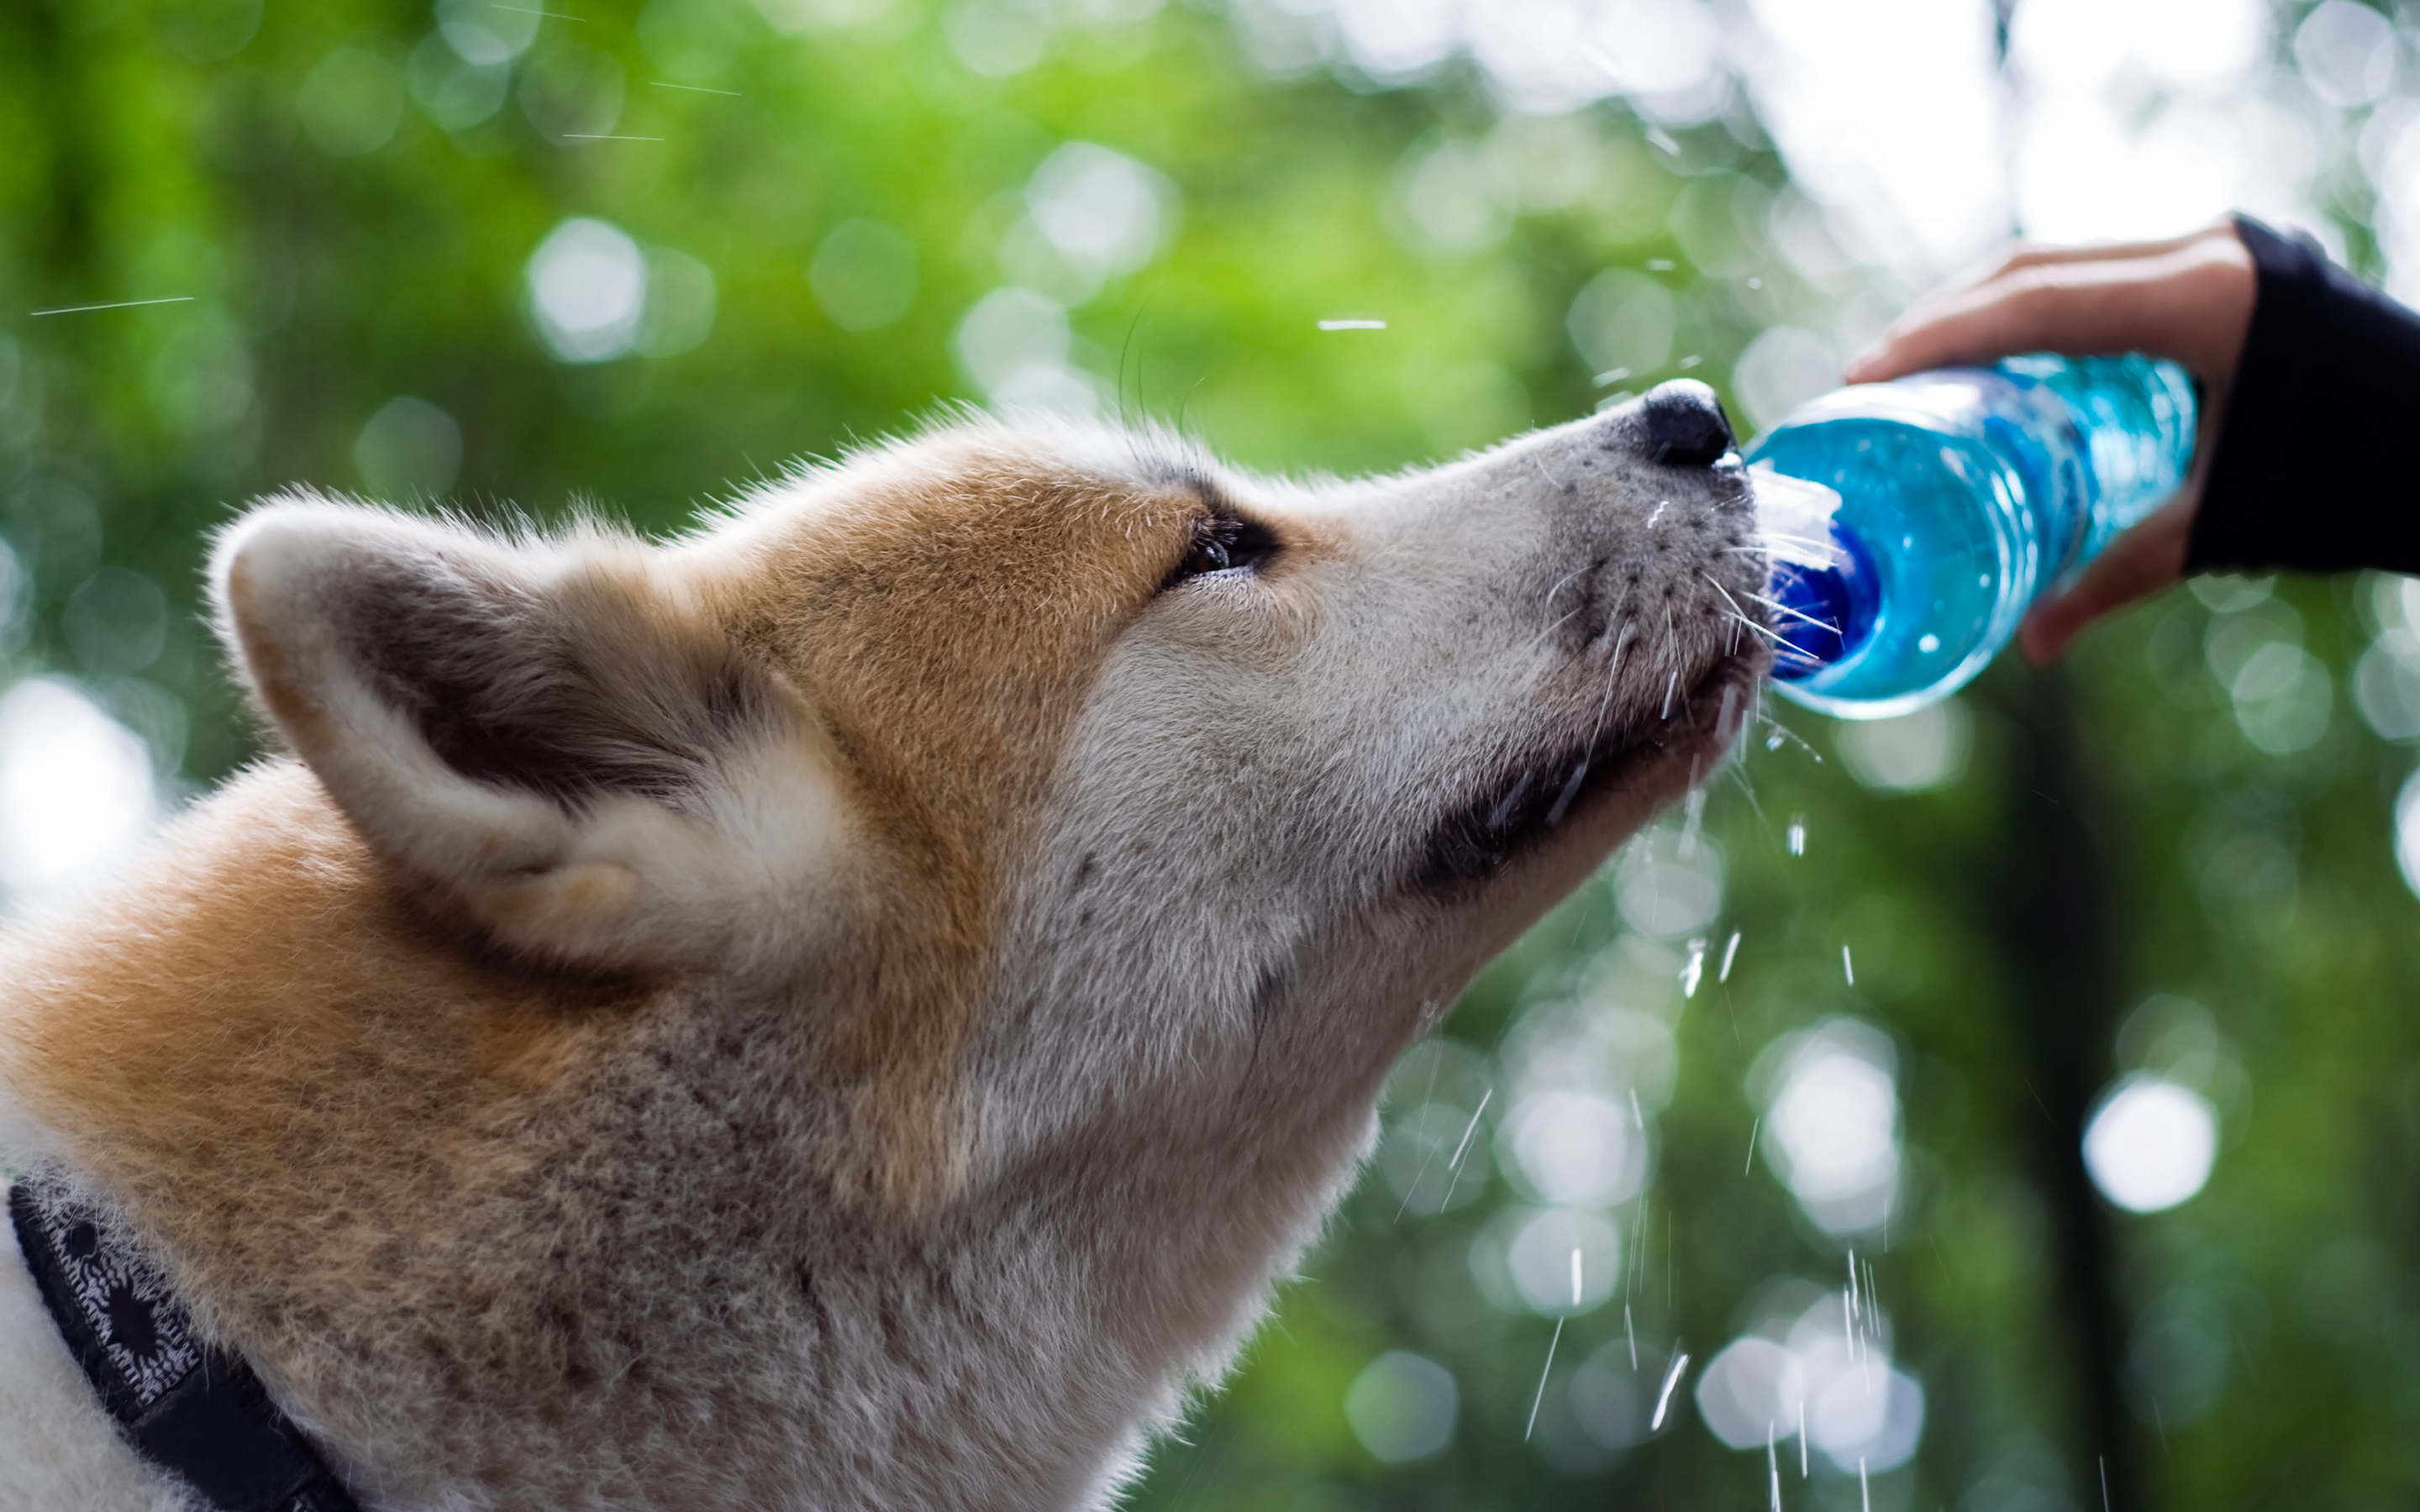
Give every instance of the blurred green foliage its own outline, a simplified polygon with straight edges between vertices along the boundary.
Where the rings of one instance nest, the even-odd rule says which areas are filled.
[[[1016,277],[1035,170],[1069,141],[1110,147],[1172,186],[1147,264],[1097,281],[1058,266],[1071,371],[1091,376],[1105,412],[1176,422],[1245,466],[1348,472],[1439,459],[1684,370],[1726,385],[1738,354],[1767,325],[1823,315],[1846,296],[1794,273],[1765,229],[1795,193],[1745,103],[1697,128],[1652,131],[1615,102],[1553,119],[1503,118],[1463,73],[1396,90],[1256,70],[1222,10],[1127,5],[1063,11],[1036,65],[988,77],[919,0],[553,0],[524,9],[415,0],[16,0],[0,21],[0,529],[24,577],[0,624],[0,678],[74,677],[195,791],[255,751],[196,609],[208,533],[251,497],[290,485],[439,498],[473,514],[595,507],[666,532],[740,482],[985,397],[960,332],[968,310]],[[2102,629],[2058,675],[1998,667],[1911,754],[1782,707],[1694,818],[1648,843],[1720,857],[1719,912],[1669,933],[1609,869],[1480,980],[1443,1035],[1399,1075],[1388,1144],[1233,1380],[1155,1450],[1131,1501],[1165,1509],[1764,1505],[1768,1459],[1710,1437],[1684,1378],[1661,1432],[1623,1446],[1576,1426],[1574,1380],[1586,1364],[1640,1416],[1676,1348],[1703,1363],[1792,1290],[1841,1285],[1844,1242],[1809,1219],[1753,1145],[1760,1054],[1833,1015],[1880,1026],[1894,1053],[1904,1158],[1889,1230],[1864,1238],[1896,1360],[1926,1391],[1919,1452],[1870,1484],[1822,1464],[1805,1486],[1781,1425],[1785,1504],[2005,1511],[2099,1504],[2099,1465],[2116,1464],[2128,1507],[2389,1506],[2420,1493],[2419,917],[2393,865],[2390,811],[2412,755],[2364,728],[2343,676],[2397,611],[2394,584],[2350,579],[2179,592]],[[1641,1038],[1596,1072],[1646,1096],[1652,1184],[1612,1214],[1623,1254],[1619,1289],[1568,1322],[1485,1295],[1483,1251],[1525,1198],[1506,1165],[1507,1044],[1566,1002],[1621,1011]],[[2223,1146],[2209,1189],[2168,1213],[2127,1217],[2074,1187],[2077,1120],[2108,1078],[2135,1068],[2175,1072],[2218,1106]],[[533,314],[533,253],[571,218],[606,222],[644,251],[656,306],[627,356],[561,361]],[[1459,1388],[1450,1445],[1400,1468],[1373,1457],[1343,1406],[1368,1365],[1391,1350],[1443,1363]],[[1565,329],[1575,296],[1608,267],[1668,293],[1673,330],[1648,369],[1601,382]],[[2315,656],[2319,733],[2283,740],[2224,683],[2244,635]],[[1405,1117],[1424,1105],[1471,1115],[1469,1182],[1454,1198],[1386,1174]],[[1488,180],[1427,218],[1480,217],[1441,239],[1417,207],[1429,169]],[[1386,330],[1321,332],[1322,318],[1372,314]],[[1691,937],[1709,941],[1697,991],[1683,992]]]

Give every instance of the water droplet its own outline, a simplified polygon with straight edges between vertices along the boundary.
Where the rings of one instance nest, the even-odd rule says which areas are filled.
[[[1794,856],[1804,855],[1806,828],[1803,817],[1793,817],[1786,831],[1786,841],[1789,854]]]
[[[1919,639],[1918,647],[1920,652],[1929,655],[1938,652],[1940,645],[1939,638],[1935,634],[1928,633]]]

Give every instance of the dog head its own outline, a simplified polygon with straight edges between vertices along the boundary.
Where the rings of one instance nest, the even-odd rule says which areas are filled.
[[[1274,482],[1230,471],[1172,438],[1045,425],[954,424],[760,488],[689,537],[653,546],[593,526],[520,538],[299,495],[266,503],[225,534],[214,565],[221,621],[261,708],[397,879],[463,946],[561,971],[706,980],[814,1023],[814,1074],[848,1109],[831,1170],[840,1184],[915,1208],[1081,1137],[1226,1142],[1276,1110],[1335,1121],[1469,974],[1715,761],[1744,721],[1764,657],[1749,596],[1763,584],[1747,480],[1708,390],[1683,385],[1446,467],[1365,482]]]

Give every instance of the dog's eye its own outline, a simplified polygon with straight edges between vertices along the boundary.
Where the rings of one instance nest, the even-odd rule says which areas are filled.
[[[1226,543],[1214,535],[1199,542],[1180,569],[1187,577],[1229,570],[1233,564],[1232,552]]]
[[[1229,517],[1210,519],[1201,526],[1189,554],[1171,576],[1171,585],[1192,578],[1253,568],[1273,554],[1278,544],[1269,530],[1256,523]]]

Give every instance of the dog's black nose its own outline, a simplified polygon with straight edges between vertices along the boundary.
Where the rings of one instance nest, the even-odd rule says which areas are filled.
[[[1733,434],[1714,391],[1702,381],[1683,378],[1667,381],[1649,391],[1642,399],[1644,449],[1652,461],[1675,466],[1705,466],[1714,463],[1733,446]]]

